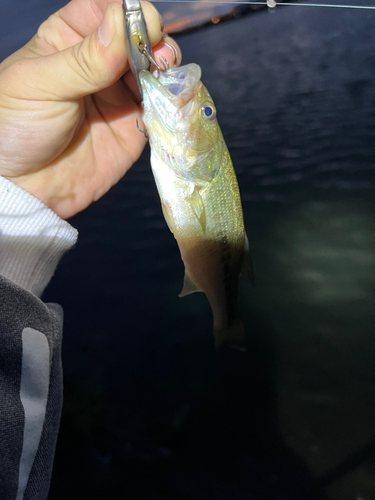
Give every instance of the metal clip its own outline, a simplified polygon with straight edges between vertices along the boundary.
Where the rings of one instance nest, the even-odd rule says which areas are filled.
[[[151,54],[151,49],[146,24],[141,6],[139,0],[123,0],[126,36],[129,56],[129,64],[138,86],[141,96],[143,96],[142,89],[140,82],[139,75],[140,71],[145,70],[150,71],[151,63],[146,54]]]

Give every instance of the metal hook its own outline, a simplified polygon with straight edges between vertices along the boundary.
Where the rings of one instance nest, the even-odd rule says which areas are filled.
[[[147,131],[146,128],[142,129],[139,126],[138,119],[136,119],[136,122],[137,130],[143,134],[144,134],[146,139],[149,139],[149,136]]]
[[[163,56],[159,56],[159,61],[162,65],[161,67],[155,60],[151,54],[147,49],[146,47],[143,47],[141,51],[147,58],[149,61],[151,63],[156,67],[158,71],[163,72],[164,72],[170,69],[169,63],[165,57]]]
[[[146,47],[143,47],[142,51],[141,49],[141,53],[148,59],[148,61],[156,67],[158,71],[163,71],[163,70],[158,64],[152,56],[150,52],[148,51]]]
[[[163,69],[164,67],[163,71],[166,71],[170,69],[170,66],[168,60],[163,56],[159,56],[159,60],[163,65]]]

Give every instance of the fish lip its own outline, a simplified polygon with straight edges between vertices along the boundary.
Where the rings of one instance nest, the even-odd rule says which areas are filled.
[[[159,81],[168,91],[173,98],[177,98],[181,101],[188,101],[187,97],[192,93],[201,78],[201,70],[200,66],[194,63],[191,63],[183,66],[172,68],[159,74]]]
[[[142,70],[139,74],[139,76],[142,88],[143,94],[149,94],[153,88],[157,88],[164,96],[169,99],[174,96],[159,82],[159,80],[153,74],[146,70]]]

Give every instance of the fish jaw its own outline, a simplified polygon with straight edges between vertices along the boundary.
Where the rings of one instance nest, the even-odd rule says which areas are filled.
[[[155,106],[157,111],[160,106],[155,101],[160,97],[174,103],[175,106],[181,109],[191,100],[196,90],[196,86],[200,83],[201,73],[200,67],[196,64],[189,64],[184,66],[167,70],[161,73],[157,71],[152,74],[145,70],[140,72],[140,79],[143,92],[145,92],[147,97],[152,101]]]
[[[159,74],[158,78],[146,71],[139,73],[143,91],[144,122],[150,139],[150,146],[168,168],[172,169],[181,179],[203,186],[213,178],[216,172],[214,165],[218,165],[215,157],[220,153],[218,144],[223,141],[216,119],[207,120],[202,114],[202,105],[210,105],[214,110],[214,105],[207,90],[200,81],[201,71],[199,66],[195,64],[189,64],[183,67],[171,69]]]
[[[200,79],[201,75],[201,71],[199,66],[195,64],[190,64],[180,68],[173,68],[162,73],[156,72],[153,74],[147,71],[141,71],[140,77],[143,93],[143,102],[145,122],[146,127],[151,129],[155,126],[156,122],[169,134],[184,126],[185,120],[189,115],[193,113],[194,103],[190,102],[201,85]]]

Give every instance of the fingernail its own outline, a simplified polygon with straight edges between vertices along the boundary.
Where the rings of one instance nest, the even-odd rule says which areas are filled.
[[[112,10],[112,6],[108,5],[107,9],[100,25],[98,29],[98,38],[100,43],[106,47],[111,43],[114,34],[113,23],[111,22]]]
[[[161,42],[162,43],[169,48],[173,56],[173,66],[178,66],[181,64],[182,60],[181,52],[176,47],[172,42],[171,44],[172,39],[169,37],[164,37]]]

